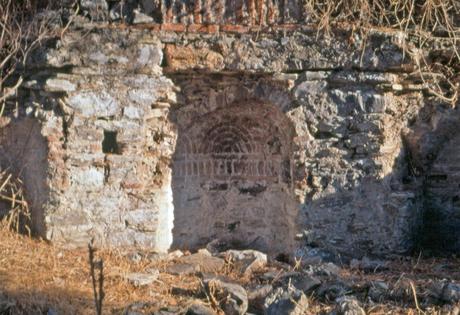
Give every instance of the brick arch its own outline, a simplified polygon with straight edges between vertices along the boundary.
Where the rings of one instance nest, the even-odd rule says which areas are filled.
[[[219,123],[208,128],[208,131],[205,132],[200,151],[205,154],[220,153],[249,153],[254,152],[255,148],[254,140],[252,138],[249,130],[243,126],[230,124],[233,122],[227,120]]]

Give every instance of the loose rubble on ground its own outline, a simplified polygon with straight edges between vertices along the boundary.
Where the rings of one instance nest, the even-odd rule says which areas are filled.
[[[179,251],[172,252],[168,255],[154,258],[170,261],[164,272],[176,275],[196,275],[203,286],[195,292],[185,291],[181,292],[179,282],[175,292],[191,295],[189,305],[182,308],[165,306],[153,313],[158,315],[181,314],[193,315],[228,314],[267,314],[271,315],[330,314],[338,315],[395,314],[425,313],[430,314],[460,314],[460,283],[436,277],[419,279],[416,275],[418,266],[413,266],[412,273],[398,273],[398,261],[392,260],[387,261],[365,257],[361,259],[352,259],[345,263],[334,259],[334,255],[310,247],[304,261],[301,257],[295,257],[292,264],[269,259],[266,254],[255,250],[237,250],[231,249],[220,251],[201,249],[197,253],[186,255]],[[124,314],[134,315],[143,314],[140,306],[135,311],[129,306]],[[230,270],[240,278],[226,276]],[[410,265],[407,259],[401,258],[404,265]],[[448,266],[438,265],[438,269]],[[440,273],[443,277],[449,273]]]
[[[297,257],[276,260],[259,251],[250,249],[239,250],[221,245],[216,247],[214,242],[194,253],[178,250],[165,254],[138,251],[118,254],[131,266],[142,266],[134,272],[115,273],[107,266],[105,287],[108,294],[105,303],[104,314],[139,315],[143,314],[166,315],[180,314],[197,315],[227,314],[231,315],[248,314],[288,315],[307,314],[361,315],[368,314],[460,314],[460,276],[457,259],[394,257],[388,260],[374,259],[365,256],[360,259],[348,259],[317,248],[304,248]],[[115,307],[110,303],[114,298],[110,291],[119,281],[131,295],[138,292],[137,301],[128,303],[122,307]],[[22,300],[12,298],[0,291],[0,314],[25,314]],[[64,314],[49,302],[43,314]]]

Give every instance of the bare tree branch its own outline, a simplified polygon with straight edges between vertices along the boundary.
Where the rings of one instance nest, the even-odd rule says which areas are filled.
[[[13,96],[23,81],[23,77],[16,74],[19,65],[26,65],[26,61],[32,50],[39,46],[48,37],[55,36],[53,26],[52,17],[43,14],[39,14],[36,2],[42,5],[47,1],[35,2],[32,0],[0,0],[0,106],[4,106],[5,101],[10,97]]]

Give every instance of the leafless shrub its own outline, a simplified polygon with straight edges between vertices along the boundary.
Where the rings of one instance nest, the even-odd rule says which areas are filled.
[[[6,100],[14,94],[23,81],[23,77],[17,73],[18,66],[24,65],[31,52],[42,43],[44,39],[57,35],[56,34],[55,16],[42,13],[51,12],[46,10],[54,8],[59,1],[54,1],[55,3],[45,1],[23,0],[0,0],[0,106],[4,106]]]
[[[26,200],[22,181],[20,179],[16,178],[8,171],[2,171],[0,174],[0,199],[7,208],[7,212],[2,220],[3,225],[7,228],[19,232],[26,232],[30,237],[31,233],[30,227],[31,217],[29,206]]]
[[[329,33],[334,26],[340,24],[351,25],[354,31],[360,32],[364,39],[362,48],[364,52],[367,37],[369,30],[379,28],[395,30],[402,32],[404,41],[410,42],[415,49],[408,49],[409,45],[402,45],[406,48],[405,53],[410,54],[416,62],[416,71],[430,93],[444,101],[454,105],[459,101],[460,63],[460,42],[458,37],[460,33],[460,1],[456,0],[341,0],[337,1],[331,0],[306,0],[304,7],[305,13],[312,21],[318,25],[319,30]],[[431,60],[425,57],[427,52],[433,49],[433,43],[436,40],[444,43],[444,51],[449,51],[449,55],[440,60]]]

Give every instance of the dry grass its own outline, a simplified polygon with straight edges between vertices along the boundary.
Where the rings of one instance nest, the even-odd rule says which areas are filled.
[[[24,314],[36,314],[45,312],[50,306],[60,314],[94,314],[94,301],[88,261],[88,254],[86,249],[74,250],[61,250],[45,242],[17,235],[5,229],[0,229],[0,292],[17,301],[19,305],[18,312]],[[185,305],[187,301],[185,297],[171,295],[171,288],[180,284],[185,290],[199,290],[199,279],[193,276],[181,277],[161,273],[158,282],[154,285],[143,288],[136,288],[123,279],[123,274],[145,270],[149,268],[157,268],[164,271],[165,262],[161,261],[154,263],[144,260],[135,264],[119,252],[113,251],[100,251],[95,254],[104,260],[105,268],[105,286],[104,314],[121,314],[124,308],[129,304],[140,301],[147,301],[152,303],[152,309],[170,305]]]
[[[30,226],[31,219],[31,215],[28,203],[26,199],[23,182],[18,178],[8,171],[5,170],[0,172],[0,202],[2,202],[6,209],[0,209],[1,210],[7,210],[7,214],[0,213],[0,220],[3,214],[5,216],[0,222],[3,221],[3,224],[9,229],[17,232],[26,233],[30,236],[31,234]]]
[[[95,314],[95,310],[87,249],[62,250],[45,242],[18,235],[3,228],[0,232],[0,301],[2,294],[17,302],[13,314],[43,314],[50,308],[61,314]],[[96,252],[96,257],[104,259],[104,288],[105,294],[103,314],[122,314],[128,305],[137,302],[149,302],[148,307],[144,310],[148,314],[163,307],[176,306],[182,308],[198,298],[210,306],[218,304],[212,302],[212,297],[203,294],[200,279],[196,276],[178,276],[167,274],[164,269],[173,262],[162,260],[153,262],[146,259],[135,262],[129,260],[124,252],[103,250]],[[423,296],[423,284],[433,280],[445,278],[460,281],[459,259],[422,259],[418,261],[414,259],[403,259],[392,262],[387,271],[378,273],[364,273],[358,270],[342,269],[341,277],[353,285],[356,292],[369,281],[382,280],[391,285],[394,290],[407,290],[407,301],[396,301],[366,305],[367,314],[420,314],[422,307],[413,301],[416,295]],[[135,287],[126,281],[122,275],[131,272],[142,272],[150,268],[155,268],[161,271],[158,281],[146,287]],[[258,282],[257,277],[245,278],[233,270],[231,265],[227,265],[220,274],[245,286]],[[309,297],[309,308],[306,314],[319,314],[333,309],[335,303],[318,301],[313,297]],[[444,314],[441,307],[423,308],[424,314]],[[445,266],[442,271],[436,270],[439,265]]]

